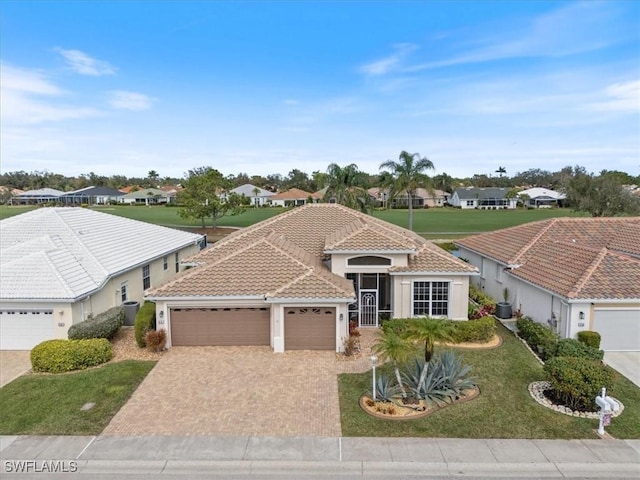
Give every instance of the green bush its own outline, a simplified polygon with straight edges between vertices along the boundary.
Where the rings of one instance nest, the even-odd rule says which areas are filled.
[[[143,348],[146,346],[145,337],[147,331],[156,329],[156,323],[155,312],[156,307],[155,303],[146,301],[138,311],[135,318],[135,335],[136,341],[139,347]]]
[[[554,357],[545,364],[544,370],[556,396],[563,404],[575,410],[584,411],[592,411],[596,410],[594,399],[601,391],[602,387],[606,387],[611,394],[615,378],[615,371],[598,360],[592,360],[574,357]]]
[[[577,339],[584,344],[596,349],[600,349],[601,336],[598,332],[592,331],[580,331],[577,335]]]
[[[111,339],[117,332],[120,327],[124,324],[125,314],[124,310],[121,306],[117,306],[97,315],[96,317],[89,316],[88,320],[72,325],[68,331],[68,339],[75,339],[104,338]]]
[[[496,306],[496,302],[492,298],[477,287],[470,283],[469,288],[469,297],[475,302],[485,309],[489,314],[494,314]]]
[[[108,361],[112,358],[112,347],[108,340],[103,338],[97,339],[66,340],[62,339],[49,340],[36,345],[31,351],[31,359],[32,369],[36,372],[60,373],[70,371],[84,369],[92,366],[99,365]]]
[[[574,339],[563,339],[558,341],[554,350],[553,356],[566,357],[576,357],[594,360],[603,360],[604,352],[584,344]]]
[[[496,328],[495,319],[489,315],[478,319],[465,321],[452,321],[454,328],[453,339],[455,343],[470,342],[488,342],[495,334]]]
[[[542,324],[535,322],[529,317],[522,317],[516,321],[519,336],[524,339],[535,352],[544,360],[553,356],[555,352],[559,336],[549,328]]]

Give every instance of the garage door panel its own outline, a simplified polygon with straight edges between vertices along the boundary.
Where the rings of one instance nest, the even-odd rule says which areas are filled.
[[[640,309],[616,309],[606,310],[595,310],[593,329],[601,334],[601,349],[607,351],[640,351]]]
[[[230,308],[226,309],[179,309],[171,310],[172,346],[217,346],[270,345],[270,316],[269,309],[265,308],[244,309],[238,308]]]
[[[0,350],[29,350],[41,342],[55,337],[52,310],[40,311],[24,311],[14,310],[8,311],[0,311]]]
[[[290,308],[285,308],[285,350],[335,350],[336,346],[336,328],[335,324],[336,314],[336,308],[319,308],[315,307],[307,308]]]

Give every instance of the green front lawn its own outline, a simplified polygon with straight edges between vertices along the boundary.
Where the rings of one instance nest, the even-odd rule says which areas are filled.
[[[119,410],[154,366],[156,362],[127,360],[84,371],[65,374],[33,374],[20,377],[0,389],[0,435],[96,435],[100,433]],[[81,411],[81,406],[93,401],[96,405],[88,411]]]
[[[358,405],[360,395],[371,390],[371,372],[360,374],[343,374],[339,376],[339,390],[342,430],[343,436],[422,437],[478,438],[598,438],[593,430],[597,428],[597,420],[575,418],[560,414],[539,405],[531,397],[527,389],[530,382],[544,380],[542,366],[515,336],[500,324],[497,332],[503,337],[503,346],[492,350],[460,350],[465,362],[473,366],[472,374],[476,377],[482,394],[473,401],[448,407],[423,418],[405,421],[381,420],[368,415]],[[640,438],[640,389],[620,375],[612,395],[624,402],[625,412],[619,417],[614,419],[607,431],[616,438]],[[378,369],[391,374],[391,369],[387,366]]]

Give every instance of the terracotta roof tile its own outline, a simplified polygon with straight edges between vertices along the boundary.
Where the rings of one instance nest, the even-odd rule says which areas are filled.
[[[546,289],[557,293],[567,298],[586,299],[640,299],[640,217],[627,217],[623,218],[560,218],[533,223],[466,238],[455,242],[460,246],[514,267],[510,270],[511,274]]]
[[[269,200],[300,200],[304,199],[305,200],[312,196],[312,193],[296,188],[294,188],[278,193],[270,197]]]
[[[474,272],[475,268],[459,260],[412,232],[337,204],[313,204],[293,209],[233,233],[187,260],[197,265],[173,281],[150,292],[150,297],[199,296],[239,296],[244,295],[287,298],[352,298],[354,294],[352,282],[330,272],[322,263],[328,245],[339,249],[368,250],[415,250],[417,254],[406,271]]]

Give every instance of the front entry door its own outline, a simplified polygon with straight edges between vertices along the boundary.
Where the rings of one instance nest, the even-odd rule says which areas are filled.
[[[374,290],[373,291],[361,290],[360,293],[360,327],[374,327],[378,326],[378,305],[377,298],[378,292]]]

